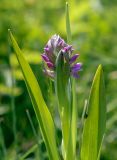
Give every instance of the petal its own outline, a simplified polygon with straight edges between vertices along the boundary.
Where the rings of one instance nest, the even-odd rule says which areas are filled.
[[[54,71],[49,70],[45,69],[42,71],[48,76],[52,78],[54,78]]]
[[[71,68],[72,72],[76,72],[80,70],[82,66],[82,63],[78,63],[74,64]]]
[[[49,62],[45,63],[47,64],[48,68],[53,69],[54,67],[53,63]]]
[[[49,47],[45,47],[44,50],[45,52],[49,52]]]
[[[75,64],[71,67],[71,75],[76,78],[79,78],[78,70],[79,72],[82,66],[82,63],[77,63]]]
[[[77,57],[78,59],[79,54],[76,54],[71,57],[69,63],[70,61],[70,64],[76,61]]]
[[[71,72],[71,75],[75,78],[79,78],[78,72]]]
[[[62,39],[58,42],[58,46],[63,46],[64,45],[64,41]]]
[[[71,51],[72,49],[72,45],[69,45],[63,48],[64,53],[65,52]]]
[[[50,61],[49,60],[48,56],[45,54],[41,54],[42,59],[46,62]]]

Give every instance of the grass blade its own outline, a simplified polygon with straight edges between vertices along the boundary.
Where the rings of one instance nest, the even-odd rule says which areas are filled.
[[[36,149],[38,149],[38,145],[36,144],[30,148],[24,155],[19,158],[19,160],[23,160],[30,154],[34,152],[35,152]]]
[[[4,139],[3,133],[1,125],[1,121],[0,123],[0,146],[2,150],[3,155],[2,155],[4,158],[5,159],[7,152]]]
[[[70,129],[69,140],[67,150],[66,159],[69,160],[75,159],[76,151],[76,142],[77,126],[77,113],[76,100],[75,85],[75,80],[72,80],[72,96],[73,100],[72,104],[71,108],[72,106],[71,113],[71,118]],[[70,45],[72,43],[72,39],[71,30],[70,24],[69,11],[69,5],[67,1],[66,3],[66,31],[67,37],[67,41]]]
[[[76,80],[74,79],[72,79],[72,115],[71,130],[73,147],[73,155],[75,159],[76,152],[76,148],[77,134],[77,126],[78,112],[78,107],[76,103]]]
[[[67,38],[67,42],[70,44],[72,40],[71,31],[70,25],[69,12],[69,6],[67,1],[66,4],[66,28]]]
[[[33,122],[31,118],[31,116],[28,109],[26,109],[26,113],[31,126],[31,128],[33,132],[33,134],[36,140],[38,145],[39,145],[39,138],[35,128]]]
[[[25,59],[18,45],[11,32],[10,30],[9,32],[10,36],[14,50],[15,50],[18,61],[22,71],[27,88],[33,105],[37,119],[40,125],[42,133],[42,135],[44,139],[49,156],[50,160],[59,160],[59,156],[57,150],[55,135],[55,129],[52,117],[48,109],[42,96],[42,94],[38,83],[28,63]]]
[[[99,156],[100,149],[102,142],[106,126],[106,110],[105,95],[104,80],[102,67],[103,66],[99,65],[94,78],[92,86],[89,100],[88,105],[88,116],[85,120],[83,132],[82,146],[81,149],[81,160],[97,160]]]

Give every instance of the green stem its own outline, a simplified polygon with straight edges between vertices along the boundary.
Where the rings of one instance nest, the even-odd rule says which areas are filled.
[[[63,149],[64,157],[66,156],[68,145],[70,133],[71,114],[71,83],[69,73],[69,64],[65,63],[64,60],[62,52],[60,50],[60,54],[59,52],[56,62],[56,71],[55,86],[56,92],[58,103],[58,108],[60,116],[61,122],[62,131],[63,137]]]

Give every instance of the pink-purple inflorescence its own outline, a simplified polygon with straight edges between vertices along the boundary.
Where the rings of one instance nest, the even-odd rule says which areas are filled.
[[[81,69],[82,65],[81,63],[75,63],[75,62],[79,56],[79,54],[76,54],[72,55],[72,54],[74,50],[71,45],[66,44],[64,40],[58,35],[53,35],[49,41],[47,43],[44,49],[44,53],[41,55],[44,62],[45,62],[46,66],[44,70],[44,73],[48,76],[52,78],[54,78],[55,75],[56,61],[57,56],[60,51],[64,54],[67,55],[68,59],[68,62],[70,66],[70,73],[73,77],[77,78],[79,77],[78,73]]]

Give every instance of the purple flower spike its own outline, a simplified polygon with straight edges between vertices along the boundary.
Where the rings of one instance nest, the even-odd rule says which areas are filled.
[[[77,54],[73,55],[70,59],[70,64],[75,62],[76,60],[79,56],[79,54]]]
[[[45,63],[47,64],[48,68],[53,69],[54,67],[53,63],[49,62]]]
[[[49,58],[48,57],[46,54],[42,54],[41,56],[42,58],[45,62],[49,62]]]
[[[65,42],[60,36],[55,34],[55,35],[52,36],[47,43],[44,49],[44,54],[41,55],[44,62],[45,62],[45,66],[44,73],[48,76],[52,78],[54,78],[56,65],[56,59],[60,51],[61,51],[65,54],[63,54],[64,62],[65,63],[68,65],[69,65],[71,75],[76,78],[80,77],[79,76],[78,73],[81,68],[82,64],[80,63],[73,64],[76,60],[78,58],[79,54],[76,54],[72,56],[72,53],[74,49],[71,47],[73,46],[66,43]]]

